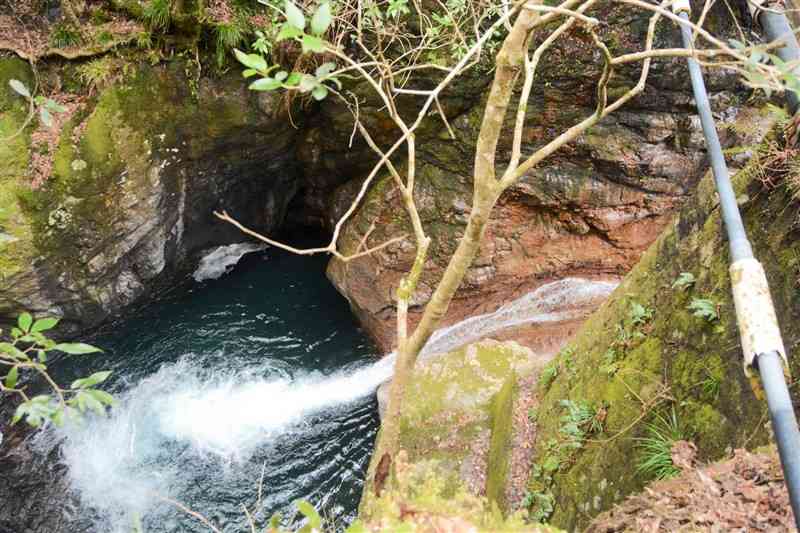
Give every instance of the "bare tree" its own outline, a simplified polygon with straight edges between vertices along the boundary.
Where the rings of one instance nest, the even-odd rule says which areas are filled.
[[[457,23],[445,42],[425,31],[428,16],[417,6],[412,16],[418,18],[420,30],[412,35],[390,25],[377,23],[366,2],[349,5],[337,16],[330,42],[341,43],[343,33],[351,32],[359,51],[357,57],[328,42],[316,49],[316,42],[306,43],[305,20],[299,20],[293,3],[287,2],[288,37],[303,43],[303,49],[336,59],[337,71],[330,67],[310,81],[307,74],[271,75],[273,69],[252,56],[240,55],[240,60],[262,78],[250,88],[313,93],[315,98],[331,92],[348,104],[354,115],[354,127],[376,154],[378,161],[368,174],[351,205],[336,224],[329,245],[318,248],[298,250],[250,230],[223,211],[215,216],[272,245],[299,254],[328,253],[344,261],[352,260],[409,237],[402,235],[371,249],[358,248],[354,255],[345,256],[336,247],[343,227],[357,209],[376,176],[387,171],[398,189],[411,224],[416,253],[414,262],[396,290],[397,324],[397,355],[387,411],[374,458],[388,473],[399,445],[399,421],[405,392],[420,352],[445,316],[451,301],[480,248],[494,206],[502,194],[543,161],[641,93],[645,88],[653,58],[693,56],[705,66],[726,68],[779,88],[783,71],[768,63],[747,62],[754,52],[764,53],[765,47],[730,46],[701,27],[711,3],[707,1],[698,23],[691,24],[698,44],[692,51],[681,48],[654,49],[655,29],[663,18],[679,25],[681,19],[670,10],[670,0],[657,5],[643,0],[566,0],[556,7],[546,6],[541,0],[527,0],[505,5],[485,16],[473,9],[469,36]],[[431,112],[437,113],[452,136],[452,131],[438,99],[456,78],[473,66],[487,49],[494,34],[502,30],[508,32],[496,54],[494,74],[477,140],[473,174],[473,198],[466,228],[416,327],[409,332],[408,308],[423,270],[431,241],[420,218],[414,198],[416,167],[415,132]],[[549,48],[571,28],[578,26],[589,35],[603,64],[596,85],[595,110],[529,154],[523,153],[523,135],[529,98],[537,78],[537,67]],[[603,22],[588,14],[601,4],[620,4],[648,13],[649,21],[640,51],[614,56],[597,33]],[[381,147],[359,119],[358,103],[334,83],[339,75],[354,72],[371,87],[400,134],[391,145]],[[638,82],[614,99],[609,96],[607,89],[617,67],[639,64]],[[452,66],[444,67],[418,61],[425,51],[444,46],[461,49]],[[503,126],[509,113],[513,118],[511,158],[502,168],[498,161],[498,143],[506,132]],[[441,78],[433,89],[414,89],[414,74],[432,69],[442,72]],[[418,98],[416,115],[403,117],[396,102],[399,96]],[[545,27],[553,29],[535,42],[535,31]],[[440,4],[450,18],[456,15],[445,4]]]

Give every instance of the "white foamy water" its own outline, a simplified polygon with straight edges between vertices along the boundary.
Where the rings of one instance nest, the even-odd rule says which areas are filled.
[[[237,243],[234,244],[216,247],[206,252],[202,258],[198,266],[193,274],[193,278],[198,282],[213,279],[217,279],[231,271],[243,256],[249,253],[263,250],[267,248],[267,244],[257,243]]]
[[[263,377],[275,373],[268,363],[246,371],[204,367],[204,359],[190,354],[175,363],[163,365],[159,371],[137,383],[119,398],[120,404],[106,417],[92,417],[80,424],[64,427],[62,452],[72,484],[83,500],[109,518],[114,531],[129,531],[133,515],[145,515],[159,503],[158,495],[178,498],[188,482],[180,474],[175,457],[195,456],[207,461],[234,463],[245,461],[258,449],[286,431],[303,432],[303,420],[311,414],[344,410],[352,402],[373,393],[378,386],[391,377],[394,357],[390,355],[366,366],[346,369],[328,376],[312,373],[294,377]],[[581,306],[598,303],[614,289],[615,283],[570,278],[543,286],[491,313],[474,317],[436,332],[423,351],[423,357],[448,351],[506,328],[530,323],[559,321],[574,317]]]

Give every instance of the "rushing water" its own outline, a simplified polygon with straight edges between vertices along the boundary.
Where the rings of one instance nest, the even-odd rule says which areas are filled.
[[[101,368],[115,371],[107,386],[121,402],[107,417],[90,416],[83,423],[60,429],[61,455],[68,469],[70,485],[81,501],[81,530],[96,532],[130,532],[138,521],[146,532],[206,531],[204,526],[175,505],[175,501],[201,512],[224,532],[248,530],[243,503],[260,525],[276,510],[291,517],[293,500],[307,498],[340,527],[353,519],[378,425],[374,390],[391,376],[393,356],[374,361],[374,352],[353,321],[346,304],[322,275],[326,258],[295,257],[273,249],[249,255],[227,275],[240,255],[256,248],[236,245],[217,249],[204,260],[193,279],[203,280],[164,298],[91,340],[106,350],[102,356],[75,358],[58,365],[57,378],[63,382]],[[580,307],[598,303],[613,290],[615,283],[570,278],[545,285],[489,314],[474,317],[434,333],[422,356],[446,351],[514,325],[560,321],[574,316]],[[42,447],[52,446],[52,434],[41,433]]]
[[[106,351],[103,356],[71,360],[69,368],[60,364],[57,378],[64,382],[91,369],[109,369],[115,371],[108,387],[121,401],[108,418],[93,417],[76,427],[66,428],[62,452],[74,488],[84,505],[79,514],[92,523],[90,531],[129,531],[139,516],[146,532],[207,531],[201,524],[161,498],[171,498],[201,512],[224,531],[249,531],[241,505],[245,503],[261,525],[275,510],[291,516],[293,500],[306,497],[332,518],[346,524],[354,515],[360,495],[363,475],[378,426],[373,390],[382,377],[371,383],[350,379],[358,368],[372,365],[374,350],[356,326],[345,302],[324,278],[325,258],[298,257],[272,250],[247,256],[231,274],[173,293],[91,340]],[[262,498],[257,505],[259,484]]]

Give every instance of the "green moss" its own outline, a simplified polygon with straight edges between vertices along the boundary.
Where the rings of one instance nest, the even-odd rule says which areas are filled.
[[[504,494],[508,469],[508,451],[511,443],[513,405],[516,394],[516,376],[533,370],[533,353],[515,343],[486,340],[425,361],[416,367],[407,392],[400,424],[400,443],[409,464],[425,474],[425,478],[434,476],[437,496],[458,499],[469,490],[472,466],[486,460],[488,465],[485,490],[489,499],[480,504],[487,509],[505,509]],[[376,499],[369,486],[364,490],[360,516],[370,520],[386,518],[387,509]],[[418,496],[414,488],[402,488],[402,481],[391,498],[405,498],[415,502]]]
[[[699,184],[697,195],[688,202],[673,225],[651,247],[606,303],[584,324],[571,345],[577,359],[577,371],[572,375],[560,370],[548,389],[542,392],[535,456],[545,458],[559,434],[559,404],[563,399],[607,404],[605,437],[583,447],[553,474],[552,489],[554,504],[552,523],[569,530],[584,526],[589,518],[624,496],[640,489],[646,481],[631,466],[631,458],[636,456],[635,440],[645,434],[644,425],[652,412],[673,405],[681,425],[691,432],[701,460],[720,459],[728,448],[763,445],[768,437],[758,429],[763,420],[764,404],[756,399],[743,373],[728,272],[729,258],[716,204],[710,175]],[[797,259],[800,255],[796,210],[787,192],[781,188],[767,195],[747,169],[735,177],[737,192],[750,198],[742,207],[744,219],[756,252],[766,269],[788,347],[800,341]],[[719,305],[719,320],[710,321],[693,316],[686,307],[693,298],[708,298]],[[651,321],[634,328],[629,315],[632,300],[655,310]],[[691,272],[696,278],[695,285],[683,289],[671,287],[681,272]],[[617,370],[612,374],[599,371],[609,349],[615,350]],[[533,469],[531,491],[540,488]],[[792,369],[798,369],[798,359],[791,358]]]
[[[485,498],[476,496],[461,488],[453,492],[443,480],[448,474],[439,463],[427,461],[408,463],[402,455],[398,460],[395,486],[383,491],[380,498],[372,498],[360,518],[384,531],[431,531],[431,518],[452,520],[451,524],[462,530],[489,532],[501,532],[524,531],[530,533],[557,533],[557,529],[545,526],[532,526],[525,523],[520,516],[504,517],[496,505]]]
[[[510,458],[512,431],[512,418],[509,414],[513,412],[513,405],[517,387],[516,375],[512,374],[507,380],[492,400],[491,409],[491,424],[492,430],[487,467],[486,494],[489,501],[496,503],[502,512],[508,511],[505,499],[505,494]]]
[[[36,253],[33,249],[31,228],[21,209],[19,197],[28,192],[27,171],[30,155],[30,139],[31,127],[21,130],[28,113],[27,102],[9,88],[9,81],[13,79],[21,81],[28,87],[33,87],[33,76],[27,63],[17,59],[0,58],[0,286],[13,275],[30,262],[30,258]]]

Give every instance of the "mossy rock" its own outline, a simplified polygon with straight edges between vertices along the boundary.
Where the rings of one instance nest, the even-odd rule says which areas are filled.
[[[539,365],[539,359],[532,351],[515,343],[485,340],[445,354],[432,356],[415,366],[405,398],[400,425],[400,445],[410,469],[424,473],[416,482],[406,485],[404,480],[388,481],[390,495],[377,498],[370,486],[365,489],[361,506],[361,517],[371,521],[381,521],[392,508],[387,502],[405,498],[404,505],[417,505],[420,498],[434,485],[436,497],[458,500],[468,493],[474,496],[485,494],[484,505],[489,517],[498,516],[501,524],[506,505],[504,499],[512,434],[512,416],[518,377],[534,371]]]
[[[604,431],[591,439],[560,466],[548,488],[556,501],[550,523],[569,530],[584,527],[592,516],[642,488],[650,479],[636,469],[644,454],[636,439],[647,436],[646,424],[674,411],[682,432],[697,445],[700,460],[719,460],[733,448],[766,445],[769,435],[765,403],[756,398],[742,369],[742,359],[728,272],[729,252],[720,217],[712,178],[708,174],[672,225],[650,248],[605,304],[585,323],[567,349],[575,371],[559,373],[548,388],[542,392],[536,450],[538,460],[547,456],[547,446],[560,438],[562,400],[583,401],[605,406]],[[800,343],[800,294],[797,290],[800,250],[796,201],[784,185],[767,191],[757,177],[763,173],[757,156],[752,158],[751,164],[736,175],[734,181],[744,221],[755,252],[766,270],[787,348]],[[710,300],[719,317],[711,320],[693,314],[688,305],[697,299]],[[684,287],[672,285],[684,271],[692,274],[696,281]],[[793,374],[800,370],[800,357],[791,357]],[[642,317],[639,304],[648,316]]]
[[[542,533],[557,533],[561,530],[549,526],[526,524],[520,516],[504,517],[498,506],[485,498],[470,493],[463,488],[451,489],[446,480],[449,475],[445,465],[434,461],[409,462],[405,452],[400,452],[395,469],[397,473],[394,486],[370,501],[370,515],[369,519],[359,518],[369,531],[417,532],[444,531],[517,532]]]
[[[178,60],[162,66],[137,65],[127,70],[127,75],[86,103],[64,124],[52,158],[52,173],[42,186],[32,191],[27,174],[30,145],[24,134],[12,153],[16,159],[5,158],[14,175],[0,180],[0,201],[11,206],[0,222],[18,240],[1,246],[21,246],[19,253],[1,254],[0,269],[0,315],[9,318],[22,310],[63,316],[63,323],[81,328],[95,324],[149,293],[157,285],[181,277],[196,253],[205,248],[245,240],[240,231],[213,218],[213,210],[228,209],[262,231],[269,232],[279,225],[298,187],[299,171],[293,155],[296,132],[283,126],[287,117],[263,112],[264,98],[249,92],[237,72],[221,78],[187,79],[185,62]],[[16,106],[0,118],[18,124],[25,113]],[[18,76],[16,67],[3,76]]]
[[[31,126],[23,129],[29,110],[28,105],[24,98],[12,91],[9,84],[10,79],[21,81],[26,87],[33,88],[34,81],[33,74],[27,62],[14,58],[0,58],[0,280],[8,278],[30,263],[32,255],[32,230],[20,208],[19,196],[26,194],[25,179],[30,158],[30,142]]]

